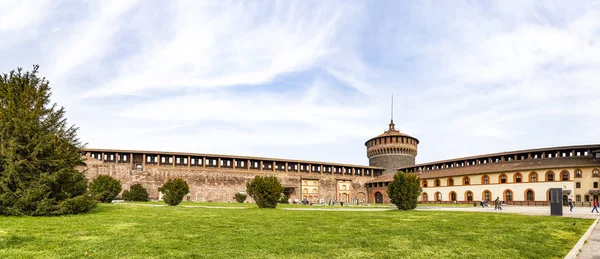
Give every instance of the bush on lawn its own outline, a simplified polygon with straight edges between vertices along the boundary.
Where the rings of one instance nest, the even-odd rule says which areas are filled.
[[[147,191],[142,185],[138,183],[131,186],[129,190],[125,190],[122,195],[123,199],[126,201],[141,201],[145,202],[149,201],[149,196]]]
[[[277,202],[280,200],[283,187],[275,176],[256,176],[251,182],[247,183],[246,188],[247,193],[254,199],[256,203],[259,208],[274,208],[277,206]]]
[[[107,175],[100,175],[90,183],[89,187],[92,198],[103,203],[111,203],[114,198],[119,194],[122,189],[120,181],[111,177]]]
[[[282,194],[281,196],[281,200],[280,198],[279,203],[284,204],[289,204],[289,198],[286,194]]]
[[[388,184],[387,190],[387,194],[390,199],[391,203],[395,204],[399,210],[411,210],[417,208],[417,200],[422,191],[420,184],[420,180],[415,173],[404,173],[400,171],[395,174],[393,181]]]
[[[235,197],[235,200],[239,203],[245,203],[243,202],[247,199],[247,195],[242,193],[236,193],[234,199]]]
[[[184,196],[189,193],[189,187],[186,181],[180,178],[176,178],[174,179],[169,179],[164,185],[159,188],[159,191],[163,193],[162,197],[165,202],[166,203],[171,206],[175,206],[182,202]]]

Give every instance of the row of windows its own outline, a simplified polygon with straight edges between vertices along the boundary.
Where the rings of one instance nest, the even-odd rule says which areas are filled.
[[[570,174],[568,170],[564,170],[559,174],[560,178],[559,177],[560,181],[570,181]],[[519,183],[524,182],[524,176],[518,172],[513,175],[512,183]],[[528,182],[538,182],[539,178],[537,172],[530,172],[528,176]],[[498,176],[498,183],[509,183],[508,177],[504,172]],[[555,173],[552,171],[548,171],[546,174],[546,181],[550,182],[555,180]],[[483,175],[481,179],[481,184],[490,184],[490,177],[487,175]],[[470,185],[471,181],[469,176],[464,176],[462,179],[462,185]],[[455,185],[453,177],[449,177],[446,181],[446,186],[453,186]],[[592,177],[599,177],[599,169],[592,169]],[[433,182],[435,187],[441,187],[441,180],[436,178]],[[575,175],[578,178],[582,177],[581,174],[581,170],[577,168]],[[428,187],[428,180],[424,179],[422,182],[422,187]]]
[[[599,183],[597,182],[593,182],[593,188],[597,189],[598,187],[599,189]],[[576,188],[581,188],[581,182],[576,182],[575,187]]]
[[[488,157],[458,161],[442,163],[438,164],[415,167],[404,169],[408,172],[413,172],[434,170],[451,168],[486,164],[491,163],[499,163],[505,161],[514,161],[532,159],[554,158],[563,157],[572,157],[591,156],[590,152],[586,150],[567,150],[563,151],[554,151],[540,152],[516,154]]]
[[[514,197],[513,191],[509,189],[505,189],[507,190],[503,191],[501,200],[506,201],[513,201]],[[535,201],[535,192],[531,189],[527,189],[524,193],[524,200],[529,201]],[[494,198],[490,190],[483,191],[481,196],[481,200],[490,201]],[[464,200],[469,201],[474,201],[474,195],[472,191],[466,191],[464,194]],[[457,201],[457,192],[451,191],[448,195],[448,200],[453,201]],[[437,191],[434,195],[434,201],[443,201],[442,193]],[[424,192],[421,195],[422,201],[428,201],[429,197],[428,193]]]
[[[252,160],[243,160],[223,159],[213,158],[169,156],[150,155],[146,155],[145,163],[150,164],[158,164],[160,159],[160,164],[177,165],[186,165],[197,166],[218,167],[218,165],[225,168],[233,168],[235,163],[235,168],[241,168],[260,169],[260,161]],[[379,170],[333,166],[304,164],[300,163],[287,163],[287,171],[293,171],[310,172],[318,172],[339,174],[361,176],[377,176],[382,175],[383,171]],[[129,154],[119,154],[118,156],[114,153],[108,153],[104,154],[95,152],[91,152],[91,157],[95,159],[102,160],[106,162],[114,162],[117,157],[119,162],[130,162]],[[286,171],[286,162],[263,162],[263,170],[267,170]]]

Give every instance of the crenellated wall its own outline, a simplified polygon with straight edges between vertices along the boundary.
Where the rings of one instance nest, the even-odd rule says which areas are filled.
[[[282,172],[237,170],[218,168],[196,168],[161,166],[152,166],[146,165],[142,170],[132,169],[131,164],[122,164],[110,162],[104,162],[87,156],[86,165],[78,168],[91,180],[101,175],[108,175],[121,181],[124,190],[137,183],[142,184],[147,190],[151,199],[158,199],[160,195],[157,189],[169,179],[184,178],[190,187],[189,199],[193,201],[235,202],[234,194],[241,191],[245,191],[247,182],[251,181],[256,175],[272,175],[277,177],[290,195],[290,201],[300,200],[304,197],[310,197],[309,202],[317,203],[321,201],[338,200],[342,193],[346,195],[348,203],[357,197],[361,202],[367,202],[365,182],[373,178],[357,176],[359,177],[327,174],[307,174]],[[302,180],[318,181],[318,194],[302,193]],[[348,190],[338,190],[339,182],[350,182]],[[250,196],[248,200],[252,202]]]

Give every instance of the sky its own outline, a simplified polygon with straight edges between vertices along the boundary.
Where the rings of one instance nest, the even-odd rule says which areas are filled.
[[[68,122],[79,127],[79,138],[90,148],[171,151],[299,159],[367,165],[365,140],[385,132],[391,119],[391,96],[394,95],[394,121],[399,131],[420,139],[417,163],[522,149],[600,143],[600,1],[217,1],[99,0],[95,1],[3,0],[0,4],[0,74],[21,67],[29,72],[35,63],[40,65],[40,75],[48,79],[53,92],[51,100],[66,109]]]

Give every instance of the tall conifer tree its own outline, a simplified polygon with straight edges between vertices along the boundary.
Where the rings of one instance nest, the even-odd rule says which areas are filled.
[[[0,75],[0,214],[9,215],[56,215],[86,212],[96,205],[86,193],[87,181],[82,173],[74,168],[82,164],[81,151],[82,145],[77,136],[77,128],[73,125],[68,125],[65,116],[65,109],[49,102],[51,94],[48,80],[37,76],[39,66],[35,65],[31,72],[23,72],[21,68],[6,74]]]

